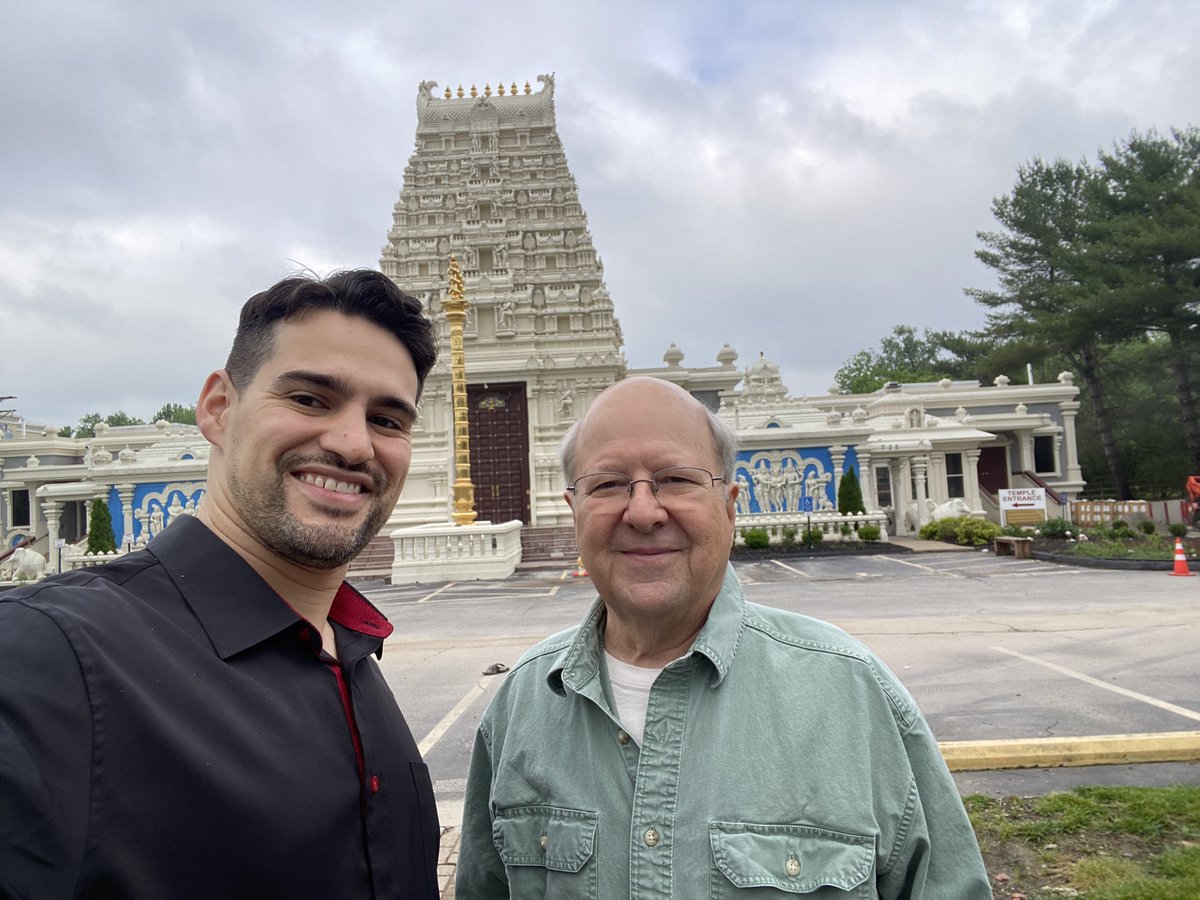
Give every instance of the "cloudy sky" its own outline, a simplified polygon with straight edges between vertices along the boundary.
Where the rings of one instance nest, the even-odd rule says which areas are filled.
[[[1034,157],[1091,158],[1131,131],[1200,124],[1200,5],[1190,0],[1031,2],[1012,0],[683,2],[523,0],[519,3],[221,0],[196,3],[119,0],[7,0],[0,21],[0,390],[28,419],[62,426],[93,410],[148,417],[164,402],[192,403],[204,376],[223,362],[242,301],[297,268],[376,267],[412,146],[418,83],[521,82],[555,71],[558,126],[624,330],[630,366],[656,366],[672,340],[686,353],[685,365],[712,365],[723,342],[733,345],[742,368],[762,353],[780,365],[793,395],[824,393],[839,365],[901,324],[955,330],[981,325],[983,312],[961,290],[993,282],[975,258],[976,231],[992,227],[990,201],[1012,187],[1017,165]]]

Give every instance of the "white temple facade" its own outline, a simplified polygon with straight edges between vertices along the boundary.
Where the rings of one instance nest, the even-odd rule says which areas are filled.
[[[836,534],[837,489],[848,468],[857,472],[869,518],[891,534],[913,534],[938,507],[999,521],[998,491],[1010,487],[1044,486],[1052,517],[1084,487],[1074,436],[1079,391],[1068,372],[1049,384],[1015,384],[1002,375],[988,385],[957,381],[889,386],[873,394],[791,397],[775,363],[760,357],[739,369],[737,352],[726,344],[717,351],[714,366],[684,366],[684,352],[671,343],[660,367],[632,369],[623,355],[621,329],[555,123],[554,76],[541,75],[531,84],[438,91],[433,81],[418,88],[416,141],[379,263],[383,272],[424,302],[441,336],[442,353],[426,384],[408,481],[386,529],[449,523],[454,472],[448,325],[441,307],[451,255],[461,264],[470,308],[464,336],[471,440],[471,472],[479,520],[499,525],[520,520],[525,529],[561,528],[572,521],[557,460],[558,439],[608,384],[634,373],[663,378],[685,387],[731,423],[739,437],[739,527],[798,522],[801,515],[822,518]],[[60,568],[71,553],[66,547],[85,533],[88,501],[98,496],[108,502],[119,544],[136,547],[177,515],[190,513],[203,494],[208,445],[194,426],[99,427],[93,439],[68,439],[10,418],[0,421],[0,551],[28,538]]]

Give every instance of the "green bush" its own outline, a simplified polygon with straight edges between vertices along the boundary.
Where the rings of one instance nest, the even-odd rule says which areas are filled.
[[[844,537],[850,537],[853,533],[853,528],[851,524],[846,522],[840,524],[840,534]]]
[[[881,536],[881,530],[878,525],[870,524],[860,525],[857,533],[860,540],[865,541],[878,541]]]
[[[765,528],[756,527],[746,529],[742,535],[745,546],[752,549],[762,549],[768,547],[770,542],[769,534]]]
[[[1188,531],[1188,526],[1183,523],[1173,523],[1169,525],[1167,530],[1172,537],[1181,538],[1186,536]]]
[[[959,517],[956,532],[957,543],[961,545],[978,547],[990,544],[995,537],[1001,533],[1001,528],[996,524],[986,520],[969,517]]]
[[[1033,536],[1033,529],[1018,525],[1006,525],[1001,529],[1001,533],[1007,536],[1020,537],[1029,537]]]
[[[1051,518],[1042,523],[1040,530],[1043,537],[1050,538],[1061,539],[1066,538],[1068,534],[1074,536],[1078,530],[1072,523],[1064,519],[1058,518]]]
[[[865,512],[860,484],[854,468],[847,468],[840,481],[838,488],[838,512],[843,515]]]
[[[1144,535],[1151,535],[1155,533],[1157,529],[1155,521],[1151,519],[1146,519],[1138,522],[1138,528]]]
[[[811,549],[821,542],[824,536],[822,532],[818,529],[805,529],[800,537],[805,547]]]
[[[957,534],[960,517],[952,517],[926,523],[920,530],[920,537],[927,540],[957,543]]]
[[[1127,521],[1118,519],[1119,520],[1114,520],[1111,526],[1112,530],[1116,532],[1129,532],[1130,527]]]
[[[92,501],[90,509],[86,553],[109,553],[116,550],[116,545],[111,516],[107,503],[103,499],[97,498]]]
[[[784,526],[781,531],[780,542],[781,546],[785,548],[793,548],[796,542],[797,528],[790,526]]]

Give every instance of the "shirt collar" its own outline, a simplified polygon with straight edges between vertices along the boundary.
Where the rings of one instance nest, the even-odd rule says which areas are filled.
[[[709,686],[717,687],[726,676],[736,655],[745,626],[745,600],[740,582],[731,563],[727,563],[723,584],[711,607],[705,623],[683,660],[695,654],[708,659],[716,672]],[[602,651],[601,630],[606,615],[602,599],[597,597],[571,643],[559,655],[547,676],[549,687],[561,696],[567,687],[579,691],[599,675]]]
[[[178,516],[146,548],[157,559],[199,621],[220,657],[226,659],[271,637],[303,620],[299,613],[282,599],[243,558],[194,516]],[[346,661],[374,652],[381,656],[383,641],[394,629],[384,616],[352,586],[343,582],[336,595],[328,618],[351,632],[349,643],[339,640],[339,653]]]

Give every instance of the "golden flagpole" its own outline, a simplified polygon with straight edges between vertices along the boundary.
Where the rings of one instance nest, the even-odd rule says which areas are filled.
[[[453,521],[459,526],[472,524],[478,515],[474,507],[474,486],[470,479],[469,426],[465,370],[464,331],[468,305],[465,295],[462,272],[456,258],[452,254],[448,268],[449,291],[443,307],[450,325],[451,370],[454,434],[455,479],[453,485]]]

